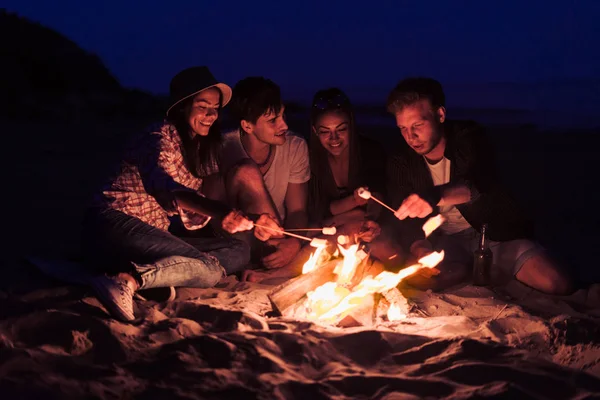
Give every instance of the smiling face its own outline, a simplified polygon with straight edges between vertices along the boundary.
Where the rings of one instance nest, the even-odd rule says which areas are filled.
[[[213,87],[200,92],[194,96],[189,109],[188,121],[191,131],[194,135],[207,136],[211,127],[218,117],[221,99],[221,94],[219,90]]]
[[[283,145],[286,141],[286,134],[288,130],[288,126],[285,120],[285,106],[282,106],[278,113],[270,111],[262,115],[257,120],[255,124],[245,120],[242,120],[241,125],[244,131],[256,137],[260,142],[271,145]]]
[[[328,111],[317,118],[313,127],[313,131],[316,135],[324,149],[333,156],[339,156],[348,151],[350,140],[350,119],[346,112],[339,111]]]
[[[440,107],[436,110],[433,109],[429,100],[422,99],[413,104],[405,106],[400,110],[395,113],[396,123],[408,145],[416,152],[420,155],[427,156],[438,150],[442,143],[442,124],[445,119],[445,107]]]

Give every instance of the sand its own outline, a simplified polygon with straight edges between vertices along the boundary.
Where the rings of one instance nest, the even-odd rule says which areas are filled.
[[[369,398],[401,399],[424,398],[589,398],[600,395],[600,284],[566,297],[550,297],[533,291],[516,282],[492,289],[467,285],[436,293],[402,288],[414,311],[405,320],[382,323],[375,327],[340,328],[271,316],[271,308],[267,295],[273,286],[238,281],[235,277],[227,278],[211,289],[179,289],[176,300],[168,303],[139,302],[140,310],[146,317],[142,324],[135,326],[114,321],[85,287],[60,285],[36,276],[37,290],[0,292],[0,392],[3,398],[172,398],[193,399],[216,398],[272,399]]]

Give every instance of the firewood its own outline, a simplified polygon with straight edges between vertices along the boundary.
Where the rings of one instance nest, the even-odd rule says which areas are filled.
[[[374,295],[369,295],[364,300],[359,307],[355,308],[347,315],[339,321],[337,325],[341,327],[352,327],[356,326],[373,327],[376,321],[376,314],[378,302],[379,299]]]
[[[327,262],[318,268],[308,273],[301,275],[286,282],[275,288],[268,296],[271,302],[274,311],[280,315],[284,315],[285,311],[300,301],[306,294],[327,282],[335,281],[336,277],[333,271],[340,261],[338,258]]]

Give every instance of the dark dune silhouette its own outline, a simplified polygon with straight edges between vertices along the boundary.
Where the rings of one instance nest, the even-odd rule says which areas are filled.
[[[106,67],[98,56],[82,49],[77,44],[58,32],[10,12],[0,10],[0,35],[3,39],[0,44],[0,55],[3,65],[0,77],[0,90],[5,94],[0,101],[0,116],[11,118],[60,119],[64,120],[82,117],[98,116],[109,117],[155,112],[161,110],[163,106],[160,98],[140,90],[132,90],[124,88]]]

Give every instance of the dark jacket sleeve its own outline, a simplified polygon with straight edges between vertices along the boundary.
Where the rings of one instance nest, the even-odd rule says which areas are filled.
[[[384,197],[385,197],[387,192],[386,175],[387,161],[388,159],[387,154],[383,147],[379,142],[363,137],[361,137],[360,145],[361,149],[362,164],[364,169],[364,180],[370,191],[374,193],[378,193]]]
[[[407,159],[403,157],[402,153],[398,153],[388,159],[386,170],[387,196],[389,204],[392,208],[397,209],[405,198],[416,191],[414,185]],[[382,222],[383,228],[387,235],[391,235],[392,239],[401,245],[404,250],[408,252],[412,244],[417,240],[425,238],[422,226],[425,220],[417,218],[410,218],[400,221],[390,212],[386,212]]]
[[[459,165],[455,175],[454,179],[466,184],[470,187],[473,193],[472,199],[476,199],[480,195],[494,190],[499,184],[495,158],[491,145],[483,127],[475,123],[467,123],[464,127],[456,132],[453,145],[455,149],[456,158]]]
[[[454,152],[457,169],[451,180],[450,184],[465,183],[471,190],[471,202],[457,207],[477,231],[482,223],[488,223],[490,237],[494,240],[510,240],[523,237],[532,237],[534,228],[533,222],[526,214],[500,178],[496,166],[496,158],[490,141],[483,128],[475,123],[465,123],[460,130],[456,130],[453,140]]]

